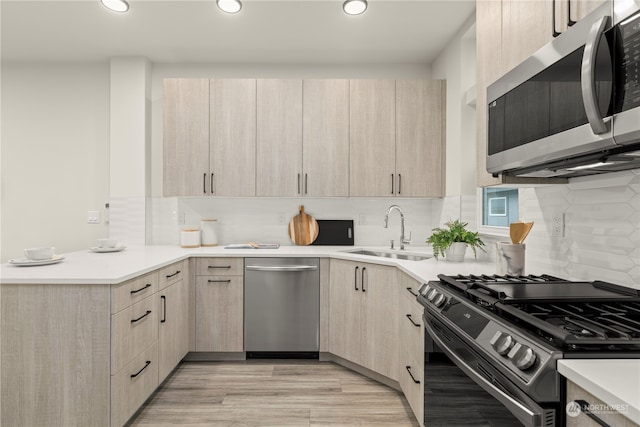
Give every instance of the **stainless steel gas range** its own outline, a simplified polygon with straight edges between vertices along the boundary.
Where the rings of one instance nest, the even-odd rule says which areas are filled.
[[[453,276],[439,275],[439,280],[421,285],[417,299],[425,307],[424,316],[427,338],[427,349],[432,348],[425,361],[425,425],[562,426],[565,420],[565,384],[556,369],[557,361],[563,358],[640,358],[640,291],[604,282],[573,282],[546,275],[512,276]]]

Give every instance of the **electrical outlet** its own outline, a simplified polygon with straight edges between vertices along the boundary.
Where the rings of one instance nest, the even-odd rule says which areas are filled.
[[[361,225],[366,225],[366,215],[364,214],[359,214],[358,217],[358,224]]]
[[[285,224],[285,214],[283,212],[279,212],[277,215],[277,220],[278,224]]]
[[[564,214],[561,214],[553,216],[552,220],[551,233],[551,237],[564,237]]]
[[[99,224],[100,222],[100,212],[98,211],[88,211],[87,222],[91,224]]]

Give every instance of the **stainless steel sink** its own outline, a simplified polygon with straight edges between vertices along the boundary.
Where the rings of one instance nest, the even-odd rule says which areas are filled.
[[[349,253],[363,255],[378,257],[382,257],[396,259],[415,261],[419,261],[432,258],[432,256],[424,255],[420,255],[410,254],[395,252],[377,251],[361,249],[357,249],[359,250],[345,251]]]

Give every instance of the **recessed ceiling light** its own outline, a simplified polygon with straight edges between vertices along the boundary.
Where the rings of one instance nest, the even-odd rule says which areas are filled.
[[[367,8],[367,0],[346,0],[343,4],[343,9],[346,14],[353,15],[358,15],[363,13]]]
[[[120,12],[127,12],[129,8],[129,4],[124,0],[101,0],[101,3],[107,8],[113,11]]]
[[[227,13],[231,14],[236,13],[240,11],[242,7],[242,3],[238,0],[216,0],[216,3],[219,9]]]

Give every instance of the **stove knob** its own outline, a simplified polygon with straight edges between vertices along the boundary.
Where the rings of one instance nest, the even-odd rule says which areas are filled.
[[[446,297],[442,294],[438,294],[434,299],[433,304],[438,308],[442,307],[444,305],[446,301]]]
[[[533,366],[536,361],[537,357],[533,350],[528,347],[523,347],[523,350],[521,351],[519,356],[515,363],[519,369],[524,371]]]
[[[426,284],[425,284],[421,290],[419,291],[421,295],[425,296],[425,295],[429,294],[428,293],[431,289],[430,285]]]
[[[433,302],[435,298],[439,293],[434,289],[433,289],[428,293],[427,298],[430,302]]]
[[[511,348],[514,344],[514,340],[510,335],[504,334],[498,331],[491,340],[491,344],[496,351],[501,355],[504,356],[508,354]]]

